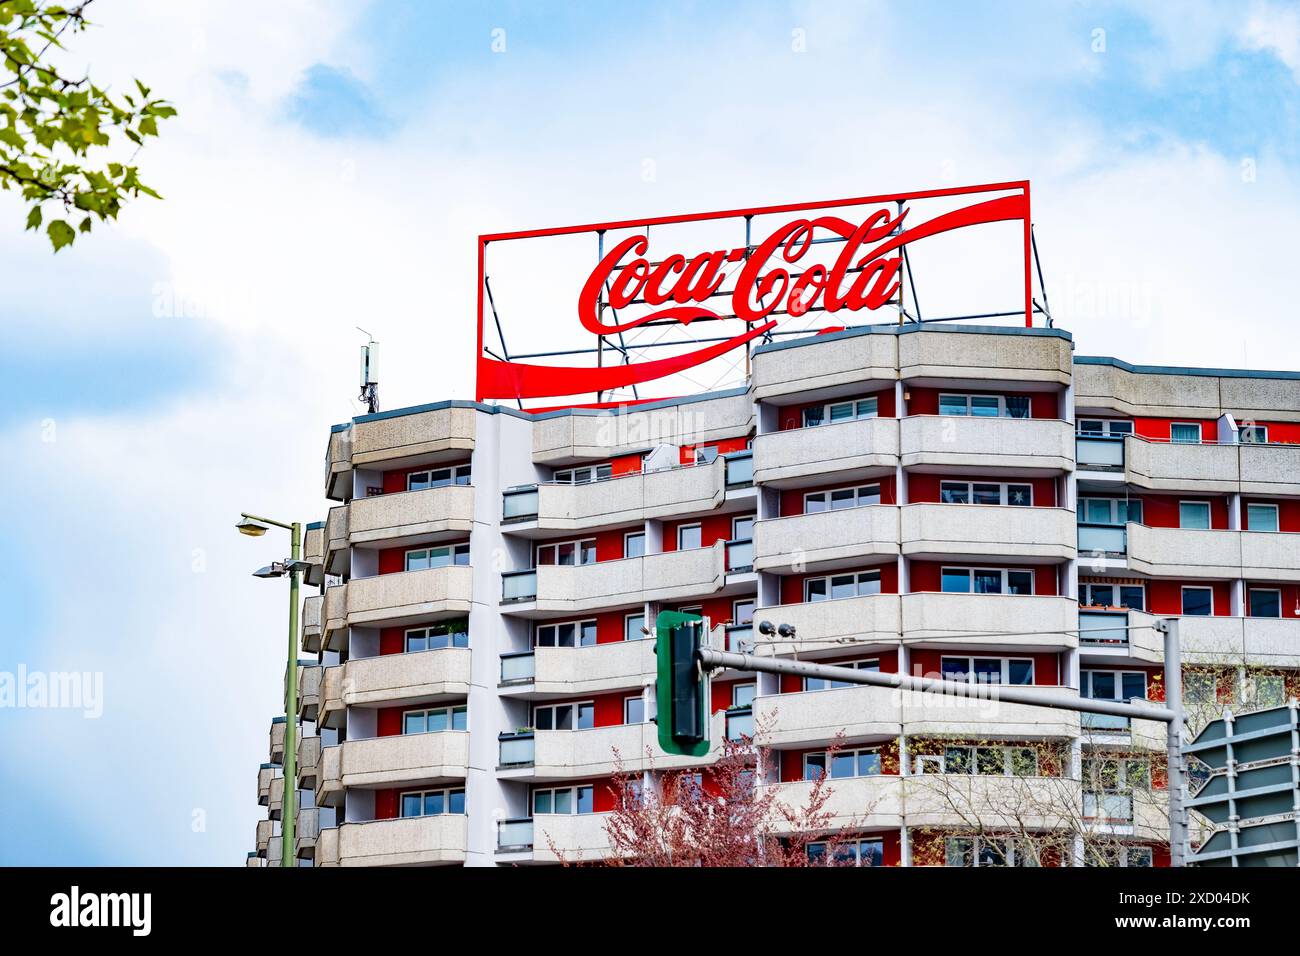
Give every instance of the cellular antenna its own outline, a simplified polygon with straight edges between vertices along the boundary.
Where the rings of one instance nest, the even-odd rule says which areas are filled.
[[[373,414],[378,411],[378,381],[376,369],[377,353],[377,343],[368,331],[355,327],[368,337],[368,344],[361,346],[360,379],[360,390],[359,399],[365,403],[369,413]]]

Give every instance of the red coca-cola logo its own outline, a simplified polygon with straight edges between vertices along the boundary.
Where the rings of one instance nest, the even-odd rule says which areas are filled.
[[[1025,224],[1025,315],[1030,320],[1028,183],[1010,183],[850,201],[824,205],[870,210],[851,219],[836,214],[811,214],[816,206],[773,207],[704,215],[700,219],[810,211],[809,215],[791,218],[748,247],[670,253],[656,259],[647,236],[642,230],[617,242],[603,256],[582,285],[577,301],[578,321],[587,332],[600,337],[618,336],[651,323],[691,323],[700,319],[740,321],[745,327],[735,335],[664,358],[622,362],[595,366],[532,365],[479,354],[477,397],[519,399],[597,393],[663,378],[706,363],[747,344],[775,328],[783,316],[802,316],[816,309],[829,313],[871,311],[899,299],[903,247],[941,233],[985,223],[1018,219]],[[955,208],[916,223],[905,200],[987,193],[995,190],[1015,192]],[[691,221],[693,217],[676,217],[482,238],[480,256],[490,241],[579,232],[595,232]],[[811,254],[814,244],[829,239],[841,243],[833,261]]]

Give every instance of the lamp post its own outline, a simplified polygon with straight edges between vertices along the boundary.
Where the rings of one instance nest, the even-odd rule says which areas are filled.
[[[288,574],[290,585],[288,648],[285,695],[284,784],[282,807],[282,852],[281,867],[293,866],[296,820],[296,765],[297,649],[299,578],[302,569],[301,552],[301,526],[300,522],[284,523],[241,512],[241,520],[235,527],[243,534],[260,538],[272,525],[287,530],[291,533],[291,555],[288,563],[275,562],[253,573],[261,578],[282,577]]]

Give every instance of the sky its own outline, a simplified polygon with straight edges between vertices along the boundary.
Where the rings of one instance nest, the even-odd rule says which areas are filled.
[[[8,393],[0,408],[0,599],[9,610],[0,637],[0,672],[86,672],[103,680],[98,717],[70,708],[0,707],[0,863],[238,865],[255,840],[256,774],[281,697],[285,650],[283,582],[257,581],[248,572],[285,554],[284,539],[239,537],[232,528],[241,510],[302,522],[324,519],[323,462],[329,426],[360,413],[355,383],[360,325],[382,342],[382,407],[472,396],[476,235],[487,232],[1027,178],[1052,314],[1083,352],[1158,364],[1300,369],[1293,315],[1300,291],[1291,233],[1300,216],[1300,8],[1283,2],[1085,3],[501,3],[95,0],[92,31],[73,40],[68,58],[117,91],[139,76],[181,111],[137,157],[144,178],[166,198],[129,204],[119,221],[53,256],[11,194],[0,195],[0,376]]]

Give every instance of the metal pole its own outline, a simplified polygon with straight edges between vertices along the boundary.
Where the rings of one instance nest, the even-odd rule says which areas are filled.
[[[1186,808],[1185,775],[1182,750],[1182,732],[1184,720],[1181,673],[1181,657],[1178,619],[1169,618],[1157,621],[1155,627],[1164,634],[1165,703],[1175,716],[1167,725],[1167,784],[1168,788],[1171,867],[1186,866],[1189,838],[1189,827]]]
[[[299,571],[291,564],[288,648],[285,697],[286,718],[284,772],[284,790],[282,806],[282,867],[293,866],[295,862],[296,796],[297,783],[296,779],[297,659],[297,637],[299,618]],[[291,562],[297,563],[301,558],[301,523],[293,522],[291,528]]]

